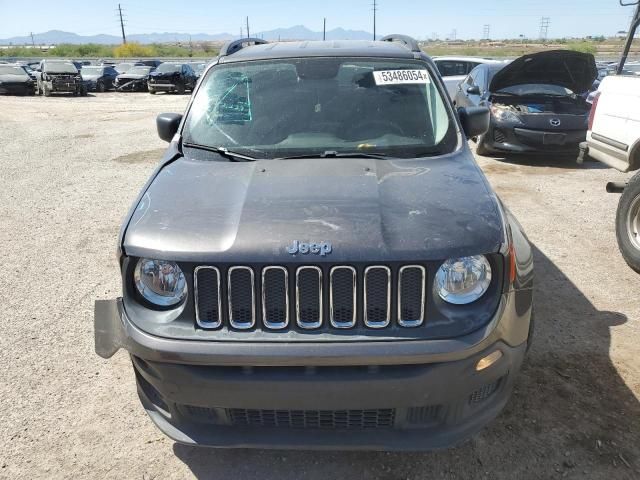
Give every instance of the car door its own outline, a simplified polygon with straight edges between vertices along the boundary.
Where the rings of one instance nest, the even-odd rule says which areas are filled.
[[[457,90],[455,98],[455,103],[457,106],[464,107],[475,106],[478,100],[475,95],[470,94],[470,89],[477,87],[476,82],[476,78],[479,67],[473,70],[472,70],[470,74],[457,86]]]
[[[108,88],[112,87],[116,77],[117,77],[118,73],[113,67],[106,67],[104,71],[105,79],[105,84]]]

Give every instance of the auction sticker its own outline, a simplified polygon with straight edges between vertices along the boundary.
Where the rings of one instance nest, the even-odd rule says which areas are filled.
[[[401,70],[374,71],[373,73],[376,85],[380,86],[385,85],[414,84],[430,84],[430,79],[427,70],[410,70],[405,69]]]

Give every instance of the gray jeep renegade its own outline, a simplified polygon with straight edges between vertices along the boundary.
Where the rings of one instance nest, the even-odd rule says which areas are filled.
[[[420,450],[452,446],[480,430],[505,407],[532,334],[532,250],[519,224],[496,197],[465,141],[486,131],[490,114],[483,108],[453,109],[435,65],[412,38],[394,34],[379,41],[272,43],[248,38],[227,44],[203,74],[184,115],[162,113],[157,120],[158,135],[171,144],[140,194],[122,226],[118,248],[123,287],[122,298],[95,302],[95,341],[97,354],[107,359],[123,348],[130,353],[141,402],[155,424],[176,442],[205,446],[401,450]]]

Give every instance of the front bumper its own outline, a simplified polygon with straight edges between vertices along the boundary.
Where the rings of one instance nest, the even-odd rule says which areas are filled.
[[[149,90],[152,91],[172,92],[176,90],[176,85],[172,83],[149,83],[148,86]]]
[[[538,130],[526,128],[525,126],[506,123],[496,123],[492,122],[490,128],[484,138],[484,144],[487,150],[496,153],[500,152],[522,154],[549,153],[577,153],[579,149],[579,144],[586,139],[586,130]]]
[[[2,83],[0,86],[0,94],[17,95],[33,95],[35,91],[35,87],[33,83]]]
[[[180,443],[219,447],[294,448],[390,450],[426,450],[450,446],[470,437],[498,415],[508,400],[514,380],[524,358],[529,324],[531,291],[522,291],[505,295],[495,319],[482,331],[455,340],[427,341],[363,342],[323,344],[308,342],[277,344],[270,342],[255,343],[184,341],[159,338],[143,332],[131,322],[120,300],[96,302],[95,329],[96,351],[106,359],[123,347],[131,354],[141,402],[153,421],[166,435]],[[498,349],[503,356],[490,367],[480,372],[474,370],[478,360]]]

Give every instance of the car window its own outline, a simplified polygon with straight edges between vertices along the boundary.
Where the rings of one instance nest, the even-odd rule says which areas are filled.
[[[481,92],[485,91],[486,89],[486,69],[484,68],[477,68],[475,71],[475,85],[476,85],[480,88]]]
[[[321,154],[328,151],[374,153],[402,157],[412,157],[452,151],[457,143],[455,125],[426,64],[418,60],[326,58],[296,58],[223,64],[210,69],[203,81],[185,121],[184,142],[238,151],[249,150],[247,154],[263,158],[273,158],[296,155]]]
[[[460,61],[441,60],[435,62],[438,69],[442,77],[453,76],[462,76],[468,74],[469,72],[468,62]]]

